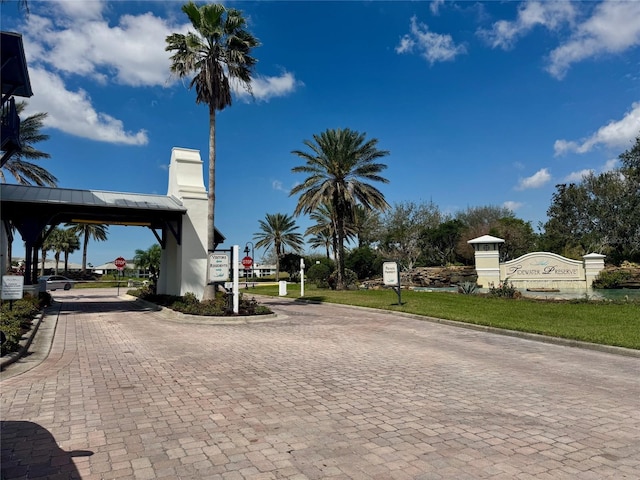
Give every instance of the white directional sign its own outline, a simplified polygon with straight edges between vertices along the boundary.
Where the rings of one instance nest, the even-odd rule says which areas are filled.
[[[23,292],[24,276],[16,276],[6,275],[2,277],[2,283],[1,298],[4,300],[17,300],[23,298]]]
[[[397,262],[383,262],[383,281],[385,285],[392,286],[396,286],[399,284],[398,267]]]
[[[229,278],[229,274],[230,264],[229,253],[210,253],[208,259],[209,282],[226,282]]]

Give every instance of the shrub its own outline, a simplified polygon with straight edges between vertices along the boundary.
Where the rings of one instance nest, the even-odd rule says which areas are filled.
[[[331,273],[330,267],[323,263],[313,264],[308,270],[306,274],[307,280],[311,282],[315,283],[318,288],[328,288],[328,279]]]
[[[602,270],[594,280],[593,284],[593,288],[607,289],[620,288],[620,284],[628,281],[632,278],[631,272],[624,270]]]
[[[19,342],[22,337],[31,327],[33,320],[40,310],[51,303],[51,297],[48,293],[34,297],[30,295],[25,295],[22,299],[13,301],[2,301],[0,308],[0,328],[7,338],[2,346],[1,351],[2,355],[15,351],[19,348]]]
[[[356,273],[349,269],[345,268],[344,279],[345,287],[348,289],[356,287],[358,283],[358,278]],[[329,277],[327,281],[331,289],[335,289],[337,285],[337,271],[334,271]]]
[[[231,295],[218,291],[214,299],[203,301],[199,301],[195,294],[188,292],[182,297],[169,295],[150,294],[145,288],[127,291],[129,294],[164,307],[186,314],[206,316],[224,316],[232,314],[232,310]],[[239,304],[239,315],[260,315],[272,313],[268,307],[259,305],[255,299],[246,300],[241,293]]]
[[[508,298],[519,298],[522,294],[514,287],[512,281],[511,283],[507,277],[504,282],[499,283],[498,288],[491,284],[489,291],[489,295],[497,297]]]
[[[474,282],[462,282],[458,287],[458,293],[466,294],[467,295],[475,294],[477,293],[478,285]]]

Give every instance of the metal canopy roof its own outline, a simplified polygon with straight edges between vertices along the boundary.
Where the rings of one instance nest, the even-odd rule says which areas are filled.
[[[97,223],[148,226],[152,228],[160,228],[168,222],[180,220],[187,210],[180,201],[174,198],[161,195],[152,195],[91,190],[80,190],[4,184],[0,188],[0,200],[2,204],[2,218],[14,221],[30,217],[42,220],[47,224],[71,222],[78,223]]]
[[[10,32],[1,32],[0,47],[1,55],[0,60],[2,68],[1,73],[2,95],[13,95],[23,97],[31,97],[33,94],[31,88],[21,34]]]

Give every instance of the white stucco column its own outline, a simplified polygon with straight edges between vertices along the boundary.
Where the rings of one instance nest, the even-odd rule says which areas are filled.
[[[158,292],[176,295],[183,295],[188,292],[193,292],[199,299],[203,296],[207,270],[207,192],[204,186],[203,163],[198,150],[174,147],[172,151],[169,173],[168,196],[172,196],[181,201],[187,211],[182,220],[181,244],[179,245],[172,234],[167,235],[166,245],[162,255],[162,263],[160,277],[158,284]]]
[[[583,256],[584,265],[586,281],[586,287],[591,288],[594,280],[598,275],[604,268],[604,260],[606,256],[601,254],[591,253]]]
[[[501,280],[500,276],[499,249],[504,240],[499,238],[488,235],[479,237],[466,242],[473,246],[475,253],[475,260],[476,272],[478,276],[477,283],[481,288],[489,288],[492,284],[498,286]]]

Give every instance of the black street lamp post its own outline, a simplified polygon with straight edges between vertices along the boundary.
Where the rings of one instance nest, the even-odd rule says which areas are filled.
[[[255,288],[255,283],[254,264],[255,260],[254,259],[254,246],[252,242],[247,242],[244,251],[247,256],[249,253],[249,245],[251,245],[251,257],[252,261],[251,268],[252,284],[252,288]],[[245,277],[248,272],[245,269]],[[246,288],[248,288],[248,284],[247,283]]]

